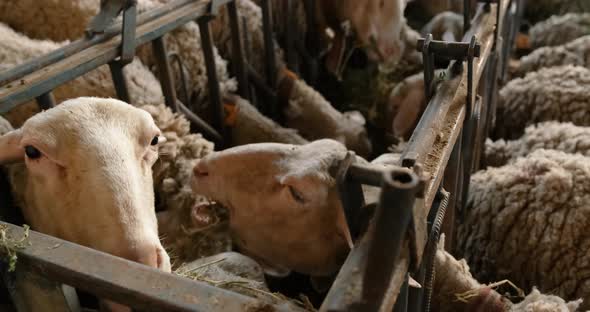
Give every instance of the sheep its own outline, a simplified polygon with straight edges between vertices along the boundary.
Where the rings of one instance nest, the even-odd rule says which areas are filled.
[[[511,70],[514,77],[523,77],[526,73],[539,70],[541,68],[547,67],[569,65],[584,66],[590,68],[590,35],[586,35],[560,46],[544,47],[538,49],[527,55],[522,57],[517,63],[516,67]]]
[[[198,91],[194,104],[203,103],[207,97],[208,93],[204,59],[200,53],[193,53],[201,50],[200,35],[198,26],[195,22],[190,22],[171,32],[164,38],[170,52],[177,52],[184,61],[190,81],[189,89]],[[295,102],[294,97],[302,101],[314,99],[319,107],[316,112],[323,113],[327,123],[340,123],[339,128],[333,133],[328,133],[327,137],[339,139],[354,149],[358,149],[358,153],[365,153],[365,150],[370,148],[366,132],[359,137],[358,132],[363,130],[364,120],[357,122],[353,119],[348,118],[329,106],[327,102],[315,97],[314,91],[301,80],[293,90],[290,103]],[[214,52],[217,76],[220,83],[221,96],[231,95],[237,88],[235,79],[228,77],[226,61],[221,58],[215,48]],[[147,45],[138,47],[138,57],[149,67],[154,67],[155,61],[152,51]],[[138,2],[138,11],[142,11],[155,8],[167,1],[142,0]],[[215,37],[229,38],[229,29],[226,24],[214,24],[212,33],[217,35]],[[59,31],[46,26],[47,30],[45,37],[58,37]],[[90,4],[85,2],[85,6],[65,6],[65,8],[75,11],[74,15],[79,14],[83,7]],[[48,20],[46,24],[59,23],[51,13],[45,15]],[[175,79],[179,83],[181,72],[177,67]],[[298,130],[309,132],[316,129],[308,129],[311,122],[307,122],[307,127]],[[43,8],[34,6],[28,9],[34,11],[39,10],[43,12]],[[244,1],[240,2],[242,7],[246,7]],[[98,11],[98,0],[95,4]],[[305,107],[311,103],[303,103]],[[81,33],[84,30],[79,26]],[[93,16],[89,15],[88,19]]]
[[[508,279],[526,290],[536,285],[542,292],[550,292],[565,299],[583,298],[582,309],[587,310],[590,288],[583,274],[589,267],[584,254],[589,242],[587,238],[589,192],[590,170],[590,158],[582,155],[541,149],[499,168],[489,168],[472,175],[465,215],[457,230],[457,248],[480,280],[499,280]]]
[[[454,12],[446,11],[436,15],[436,16],[431,19],[431,21],[422,28],[421,31],[422,36],[425,37],[429,34],[432,34],[434,40],[454,41],[461,41],[463,33],[463,16]]]
[[[562,15],[568,13],[590,12],[590,5],[587,1],[571,0],[537,0],[533,5],[529,4],[525,5],[525,10],[524,15],[527,20],[532,22],[536,22],[548,19],[556,15]]]
[[[234,242],[243,253],[259,262],[269,274],[281,276],[293,271],[316,277],[329,276],[336,272],[350,249],[350,236],[342,209],[337,185],[334,177],[340,164],[349,154],[344,145],[332,139],[321,139],[302,145],[266,143],[244,145],[213,153],[199,160],[195,165],[191,185],[195,193],[206,197],[229,210],[229,227],[234,235]],[[371,162],[374,166],[385,169],[399,161],[399,155],[385,154]],[[370,204],[378,202],[378,188],[364,188],[366,202]],[[196,209],[192,216],[195,224],[202,224],[206,214],[206,209]],[[357,161],[362,164],[369,163],[357,155]],[[297,211],[305,211],[309,213],[291,215]]]
[[[316,24],[313,30],[307,24],[303,2],[295,2],[295,8],[294,19],[300,33],[305,33],[309,31],[314,31],[319,34],[324,40],[334,41],[327,56],[327,68],[333,72],[337,65],[342,46],[339,42],[345,37],[341,25],[348,22],[358,44],[366,50],[369,57],[372,61],[387,62],[396,62],[400,57],[404,49],[403,43],[400,38],[405,20],[403,14],[406,0],[399,0],[383,2],[375,0],[348,0],[344,1],[323,0],[317,1],[314,8]],[[273,10],[273,19],[276,23],[276,29],[280,36],[284,35],[286,31],[284,27],[287,16],[284,5],[274,5]],[[334,37],[330,39],[326,32],[328,28],[333,29]],[[259,5],[261,0],[255,0]]]
[[[0,23],[0,58],[1,70],[13,67],[33,58],[41,56],[66,45],[69,41],[55,42],[47,40],[34,40],[16,32],[5,24]],[[70,99],[82,96],[92,96],[110,98],[115,98],[116,94],[108,66],[104,65],[82,76],[76,78],[54,89],[53,94],[57,103]],[[124,67],[131,103],[137,106],[142,105],[156,105],[164,102],[164,98],[158,81],[154,76],[136,57],[132,63]],[[4,116],[15,126],[19,126],[28,118],[40,110],[33,101],[18,107]]]
[[[26,35],[39,39],[47,39],[55,41],[72,40],[82,37],[89,22],[98,12],[100,7],[100,0],[66,1],[55,1],[52,6],[38,1],[26,1],[26,6],[20,1],[9,0],[0,5],[0,21],[4,21],[17,31],[22,32]],[[201,45],[199,29],[195,22],[190,22],[172,31],[163,38],[170,53],[176,52],[183,60],[187,70],[191,90],[200,90],[196,100],[202,103],[208,94],[205,62],[202,53],[194,51],[201,51]],[[226,61],[220,58],[215,48],[214,52],[216,71],[222,93],[235,91],[237,87],[235,80],[228,77]],[[150,44],[137,47],[137,54],[141,61],[157,73],[156,62]],[[142,0],[137,3],[138,13],[156,8],[166,2],[158,0]],[[180,69],[174,64],[175,81],[180,82]],[[64,22],[69,27],[64,27]],[[178,82],[176,87],[181,87]]]
[[[323,139],[304,145],[296,145],[269,143],[252,144],[236,147],[212,154],[199,160],[194,167],[192,186],[194,192],[216,201],[230,210],[229,227],[235,235],[235,243],[245,255],[249,256],[261,264],[267,273],[283,277],[291,270],[314,276],[328,276],[334,273],[345,259],[352,243],[338,196],[334,178],[330,175],[331,167],[346,156],[347,150],[342,144],[330,139]],[[307,211],[310,213],[291,215],[297,211]],[[248,168],[247,175],[242,169]]]
[[[590,128],[577,126],[571,123],[561,123],[553,121],[549,121],[527,127],[523,136],[517,140],[507,141],[502,139],[495,141],[487,139],[485,145],[485,165],[496,167],[501,166],[518,158],[523,157],[536,150],[541,149],[550,149],[557,150],[569,153],[579,153],[586,156],[590,156]]]
[[[587,113],[587,108],[590,103],[590,91],[587,87],[590,83],[590,69],[578,66],[567,65],[557,67],[543,68],[536,72],[529,73],[525,77],[512,80],[500,90],[494,138],[514,139],[520,137],[527,125],[544,121],[553,120],[573,123],[580,126],[590,126],[590,117]]]
[[[590,13],[570,13],[561,16],[557,15],[536,24],[529,30],[531,47],[534,49],[547,46],[557,46],[565,44],[577,38],[590,34]]]
[[[158,158],[158,146],[164,139],[149,114],[124,102],[112,99],[81,97],[65,101],[56,107],[35,115],[25,122],[22,127],[0,137],[0,164],[9,164],[11,186],[17,205],[21,208],[26,221],[34,230],[121,257],[170,272],[170,260],[159,240],[155,211],[151,168]]]
[[[520,302],[514,304],[499,294],[493,286],[481,285],[472,275],[465,259],[457,260],[450,254],[444,250],[444,233],[438,244],[434,261],[435,271],[433,293],[431,304],[432,310],[441,312],[452,311],[456,312],[465,311],[496,311],[501,312],[505,311],[518,312],[572,312],[576,311],[582,302],[582,299],[566,302],[561,298],[551,295],[542,295],[536,287]],[[518,289],[521,296],[525,294]],[[503,283],[493,283],[499,286]]]
[[[364,156],[368,156],[371,150],[371,146],[365,127],[364,129],[365,119],[355,111],[341,113],[337,110],[319,93],[312,88],[303,80],[299,79],[287,70],[283,57],[284,53],[281,48],[275,45],[275,57],[277,61],[277,70],[275,74],[280,86],[292,84],[286,95],[288,103],[281,113],[285,115],[285,126],[296,129],[306,140],[313,140],[321,138],[328,138],[335,139],[343,143],[349,148]],[[250,0],[237,0],[236,4],[247,26],[247,30],[254,51],[264,51],[264,46],[262,27],[262,13],[260,7]],[[212,22],[213,36],[221,54],[225,57],[231,57],[231,38],[226,26],[229,22],[229,17],[226,9],[222,9],[218,19]],[[251,64],[259,73],[263,73],[266,67],[266,59],[264,53],[254,53]],[[281,5],[274,7],[274,12],[280,12]]]

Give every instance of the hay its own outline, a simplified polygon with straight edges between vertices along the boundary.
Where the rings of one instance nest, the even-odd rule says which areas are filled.
[[[19,239],[12,238],[8,234],[8,226],[4,225],[0,225],[0,246],[4,251],[4,260],[7,261],[9,266],[8,271],[12,273],[15,269],[18,258],[17,254],[17,250],[23,249],[32,244],[28,241],[29,235],[29,225],[23,225],[24,230],[23,237]]]

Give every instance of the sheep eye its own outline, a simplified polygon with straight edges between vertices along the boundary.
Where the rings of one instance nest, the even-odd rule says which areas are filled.
[[[289,188],[291,194],[296,201],[301,203],[304,204],[305,202],[305,200],[301,194],[292,187],[290,185]]]
[[[32,146],[28,145],[26,146],[25,147],[25,153],[28,158],[32,159],[36,159],[40,158],[42,154],[41,153],[38,149]]]
[[[159,136],[155,136],[151,141],[150,145],[151,144],[153,146],[157,145],[159,142]]]

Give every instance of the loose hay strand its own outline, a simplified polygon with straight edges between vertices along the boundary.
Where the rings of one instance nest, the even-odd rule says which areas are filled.
[[[15,271],[18,258],[17,253],[17,249],[24,249],[25,247],[30,245],[29,238],[29,231],[30,227],[26,224],[22,226],[24,230],[22,239],[15,239],[8,236],[8,227],[5,225],[0,225],[0,248],[4,249],[4,257],[8,264],[8,271],[11,272]]]
[[[524,291],[518,287],[513,283],[509,280],[505,279],[505,280],[500,281],[486,285],[461,293],[455,294],[455,301],[460,301],[464,303],[468,303],[469,299],[473,298],[478,296],[480,290],[487,288],[494,289],[505,284],[507,284],[517,291],[519,297],[525,297]]]

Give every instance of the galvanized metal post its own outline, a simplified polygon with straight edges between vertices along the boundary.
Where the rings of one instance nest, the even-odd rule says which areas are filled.
[[[201,37],[203,54],[205,59],[208,81],[208,85],[210,102],[213,113],[213,127],[218,131],[219,131],[224,139],[224,144],[226,144],[229,134],[225,126],[224,121],[225,116],[224,109],[222,104],[219,84],[216,71],[216,65],[214,56],[213,45],[211,37],[211,32],[209,22],[211,18],[210,16],[205,16],[198,19],[197,22],[199,26]]]
[[[242,34],[240,30],[238,9],[235,0],[228,3],[227,8],[230,17],[229,21],[231,30],[232,48],[232,57],[233,61],[232,66],[235,75],[238,81],[238,92],[244,99],[250,100],[250,89],[248,79],[244,49],[241,38],[242,38]]]
[[[117,95],[120,100],[125,102],[130,103],[130,97],[127,84],[123,70],[124,64],[117,61],[110,61],[109,64],[110,71]]]
[[[43,94],[36,98],[37,103],[39,108],[42,110],[47,110],[56,106],[55,99],[51,91]]]
[[[171,67],[169,63],[168,56],[163,36],[157,38],[152,41],[152,47],[154,55],[156,60],[158,71],[159,76],[165,100],[166,105],[171,108],[175,112],[179,111],[176,102],[177,98],[174,80],[172,73]],[[182,72],[182,66],[178,69]]]
[[[263,29],[266,61],[266,80],[271,90],[277,90],[277,62],[275,54],[274,40],[272,34],[273,25],[271,0],[262,0],[261,5],[263,17]],[[276,104],[276,101],[271,99],[263,111],[271,118],[277,118],[279,115],[278,108]]]
[[[401,244],[405,235],[411,219],[417,189],[419,185],[419,179],[412,170],[405,168],[396,168],[384,174],[380,201],[374,216],[374,230],[371,234],[371,238],[362,292],[363,296],[362,302],[367,311],[377,311],[383,303],[384,296],[391,280],[395,262],[400,252]]]

